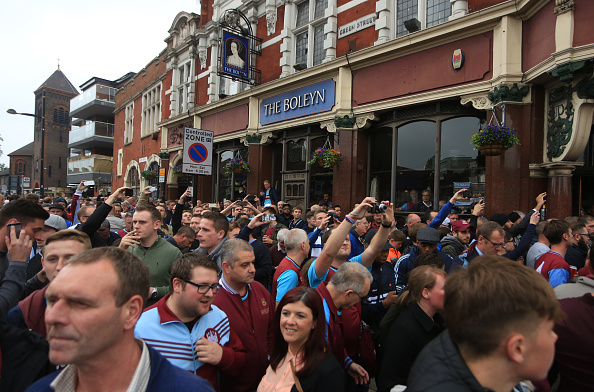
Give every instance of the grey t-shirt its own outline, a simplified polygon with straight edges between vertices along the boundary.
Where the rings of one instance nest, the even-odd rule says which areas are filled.
[[[526,261],[526,265],[531,268],[534,269],[536,260],[542,255],[550,250],[550,248],[546,245],[542,243],[538,242],[537,242],[530,248],[527,254]]]

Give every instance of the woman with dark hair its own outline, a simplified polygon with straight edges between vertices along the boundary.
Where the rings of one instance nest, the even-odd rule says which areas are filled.
[[[406,385],[409,372],[417,356],[425,346],[445,329],[444,321],[439,312],[444,310],[444,290],[446,274],[443,269],[425,265],[413,269],[409,276],[407,290],[400,295],[394,305],[400,312],[390,327],[384,348],[384,354],[378,378],[378,392],[388,392],[396,385]]]
[[[345,375],[337,360],[331,352],[327,344],[325,335],[326,325],[321,297],[314,289],[307,287],[297,287],[287,292],[277,306],[275,321],[275,332],[274,343],[270,357],[270,365],[258,388],[258,392],[310,392],[343,391]]]

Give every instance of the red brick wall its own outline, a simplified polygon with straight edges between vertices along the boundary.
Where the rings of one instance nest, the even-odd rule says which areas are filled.
[[[552,1],[541,9],[531,18],[523,22],[522,37],[522,67],[523,71],[527,71],[549,57],[555,50],[555,30],[556,16],[553,10],[556,2]]]
[[[471,13],[474,12],[493,6],[497,4],[502,3],[507,0],[469,0],[468,3],[469,12]]]
[[[592,17],[594,14],[594,2],[591,0],[575,0],[574,27],[574,35],[573,46],[582,46],[588,44],[592,44],[594,41],[594,23],[592,23]]]
[[[248,105],[242,105],[208,116],[202,117],[202,129],[213,131],[215,136],[218,136],[224,134],[246,129],[248,124]]]
[[[273,45],[268,46],[262,50],[262,55],[257,57],[256,65],[261,71],[261,82],[264,83],[278,79],[281,73],[280,60],[281,58],[280,47],[282,40]],[[256,31],[256,36],[263,38],[263,44],[270,40],[279,36],[284,26],[284,15],[285,7],[284,5],[277,8],[277,18],[275,32],[270,36],[268,36],[266,19],[265,15],[259,19]]]
[[[450,86],[492,79],[492,33],[490,32],[457,41],[399,58],[394,59],[353,72],[353,101],[359,105],[425,91],[429,91]],[[465,53],[465,62],[461,70],[454,70],[451,64],[452,53],[457,49],[462,49]]]
[[[355,51],[363,49],[372,46],[377,39],[378,35],[373,24],[365,29],[337,40],[336,56],[339,57],[343,56],[349,52],[349,42],[356,40],[355,47]],[[371,1],[367,1],[363,3],[338,14],[337,19],[338,28],[360,18],[375,12],[375,2]],[[338,5],[340,6],[342,2],[339,0]]]

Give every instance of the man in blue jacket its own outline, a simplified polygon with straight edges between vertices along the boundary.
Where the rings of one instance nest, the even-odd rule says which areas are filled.
[[[149,270],[140,259],[126,251],[110,246],[85,251],[68,260],[67,264],[52,282],[46,293],[47,304],[46,321],[50,348],[48,357],[53,364],[68,365],[60,372],[44,377],[26,391],[82,390],[97,389],[107,391],[120,390],[165,391],[213,391],[206,381],[172,365],[154,350],[150,348],[142,341],[134,339],[134,328],[142,310],[149,288]]]

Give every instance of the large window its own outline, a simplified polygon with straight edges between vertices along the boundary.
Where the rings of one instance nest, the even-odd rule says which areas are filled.
[[[192,60],[180,65],[177,70],[177,114],[185,113],[190,107],[189,96],[191,88],[192,76]]]
[[[477,197],[484,195],[485,167],[484,157],[477,152],[469,142],[470,138],[479,128],[479,119],[475,117],[458,117],[442,120],[442,117],[437,116],[433,118],[421,119],[405,123],[390,125],[369,131],[369,194],[381,200],[392,200],[397,207],[410,201],[408,194],[411,189],[416,189],[420,194],[423,189],[437,190],[437,200],[448,200],[455,191],[455,183],[465,183]],[[436,166],[436,154],[440,155]],[[439,146],[436,145],[436,140],[440,140]]]
[[[451,14],[451,7],[450,0],[396,0],[396,36],[400,37],[409,33],[403,22],[413,19],[417,19],[421,25],[421,29],[428,28],[448,21],[448,18]]]
[[[125,107],[125,132],[124,136],[125,136],[124,144],[128,144],[132,142],[133,134],[133,129],[134,107],[134,103],[132,103]]]
[[[325,37],[324,30],[324,26],[326,22],[325,15],[325,10],[328,4],[327,0],[306,0],[296,5],[297,9],[295,27],[293,31],[295,38],[295,64],[301,64],[304,68],[321,64],[326,55],[324,47],[324,41]]]
[[[161,84],[159,83],[144,94],[142,100],[142,108],[143,108],[141,124],[141,136],[145,136],[157,131],[157,124],[160,120],[161,106]]]

